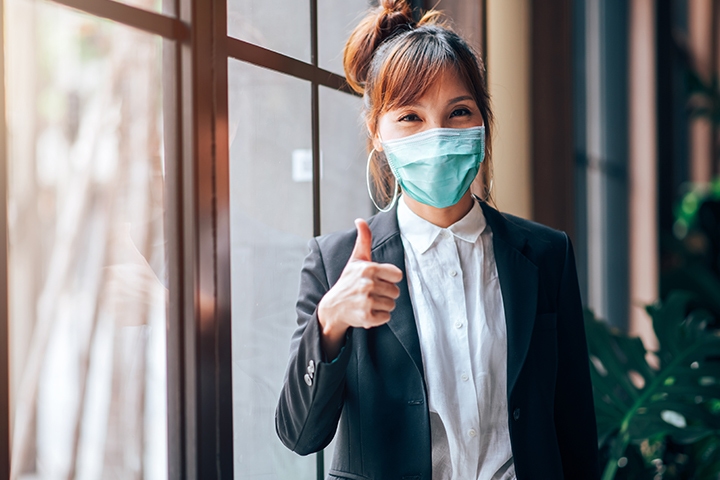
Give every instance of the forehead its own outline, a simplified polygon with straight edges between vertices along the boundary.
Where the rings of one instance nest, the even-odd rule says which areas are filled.
[[[416,105],[430,106],[439,103],[446,104],[449,100],[457,97],[469,95],[474,98],[474,91],[455,65],[445,65],[433,72],[426,72],[421,81],[416,80],[401,83],[398,88],[388,90],[380,109],[382,113],[391,110]]]
[[[445,68],[439,74],[416,99],[412,99],[411,104],[421,104],[424,106],[431,106],[437,104],[445,106],[449,100],[464,96],[472,96],[470,88],[462,79],[456,69],[452,68]]]
[[[393,72],[397,77],[383,89],[385,93],[380,110],[384,112],[395,109],[420,104],[433,105],[439,102],[447,103],[448,99],[466,95],[473,95],[474,90],[467,79],[467,75],[463,75],[461,67],[453,62],[445,61],[431,65],[423,65],[419,64],[413,65],[403,71],[401,76],[399,71]]]

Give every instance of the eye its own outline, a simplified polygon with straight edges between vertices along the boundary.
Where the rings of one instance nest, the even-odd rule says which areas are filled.
[[[399,118],[399,121],[418,121],[419,119],[419,117],[415,114],[408,114]]]
[[[471,113],[469,109],[464,107],[459,107],[461,108],[457,108],[451,113],[450,118],[457,116],[467,116],[471,114]]]

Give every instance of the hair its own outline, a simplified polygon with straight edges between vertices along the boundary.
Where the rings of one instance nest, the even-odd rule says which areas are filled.
[[[370,134],[369,151],[372,139],[377,133],[379,117],[388,110],[409,105],[417,101],[448,68],[454,70],[469,89],[480,111],[485,127],[485,158],[471,188],[481,199],[492,202],[492,147],[493,115],[490,108],[490,98],[486,87],[484,67],[480,58],[464,40],[448,26],[441,12],[436,10],[428,10],[419,21],[414,22],[412,9],[405,0],[380,0],[380,5],[368,12],[351,34],[345,46],[343,60],[347,83],[356,92],[363,95],[365,120]],[[371,162],[370,170],[376,192],[385,203],[390,202],[395,186],[395,180],[384,154],[375,155],[377,161]]]

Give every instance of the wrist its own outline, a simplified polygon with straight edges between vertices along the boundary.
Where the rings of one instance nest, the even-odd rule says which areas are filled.
[[[337,340],[343,337],[348,328],[349,327],[334,317],[331,312],[326,309],[322,301],[321,301],[318,307],[317,315],[323,337],[329,340]]]

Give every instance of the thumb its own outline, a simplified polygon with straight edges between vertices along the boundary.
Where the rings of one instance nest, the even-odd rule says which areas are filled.
[[[371,248],[372,236],[371,231],[366,221],[362,219],[355,219],[355,225],[357,229],[357,239],[351,256],[351,260],[356,260],[371,261]]]

